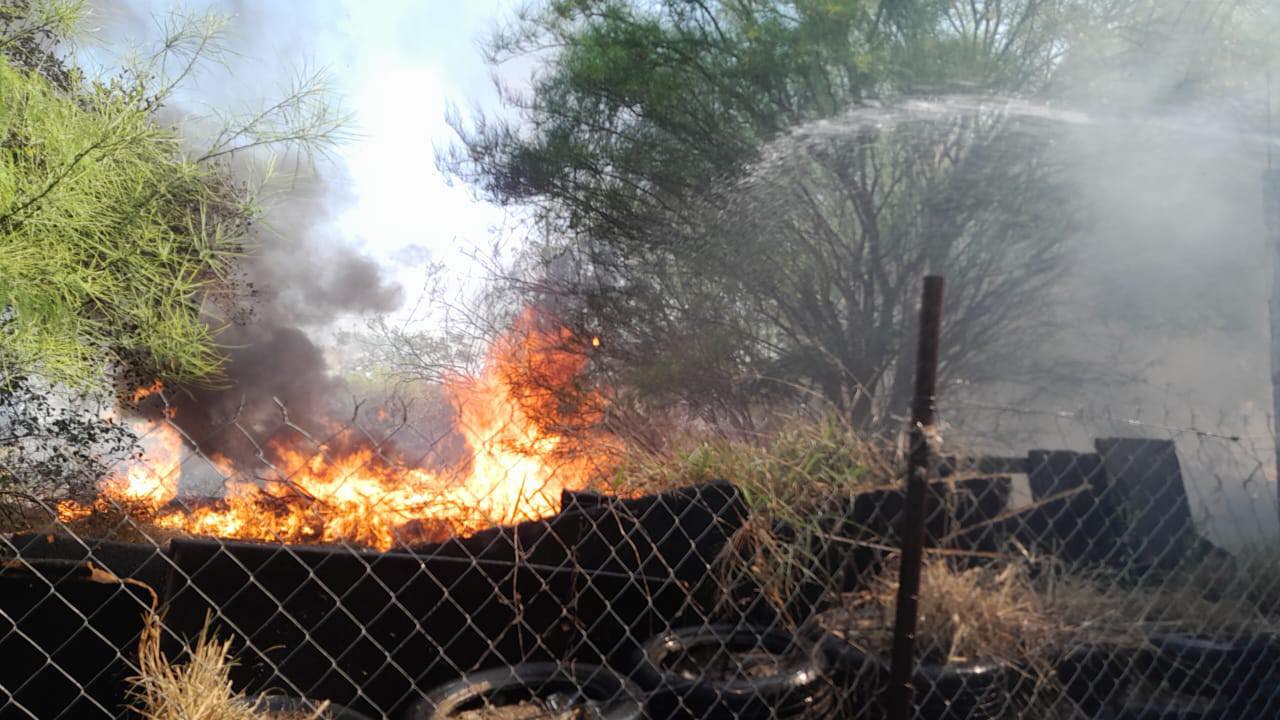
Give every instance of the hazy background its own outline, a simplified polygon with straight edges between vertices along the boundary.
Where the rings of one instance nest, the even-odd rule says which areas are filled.
[[[1276,532],[1269,418],[1271,405],[1267,329],[1270,258],[1263,227],[1261,173],[1267,168],[1267,130],[1245,122],[1258,108],[1184,107],[1172,111],[1157,101],[1180,81],[1173,58],[1126,75],[1124,101],[1095,102],[1084,92],[1077,106],[1045,109],[1045,142],[1054,144],[1087,211],[1087,232],[1070,239],[1068,270],[1053,292],[1057,310],[1043,321],[1062,330],[1052,344],[1037,350],[1062,362],[1097,361],[1113,372],[1091,384],[1013,386],[961,392],[942,408],[957,437],[986,449],[1016,451],[1036,446],[1087,450],[1098,435],[1144,434],[1177,438],[1190,487],[1218,517],[1251,518],[1209,524],[1221,538]],[[190,411],[211,427],[247,397],[279,397],[293,407],[312,408],[344,394],[340,370],[357,349],[341,343],[334,331],[375,316],[430,325],[434,308],[416,303],[431,263],[441,263],[458,293],[482,281],[486,271],[474,260],[496,242],[517,242],[508,213],[475,199],[466,187],[450,186],[435,167],[435,150],[454,141],[445,117],[451,105],[498,111],[493,82],[477,43],[512,7],[508,2],[295,2],[213,2],[211,9],[232,14],[226,68],[209,67],[180,94],[175,113],[199,116],[206,106],[250,106],[271,95],[303,66],[328,68],[353,121],[354,140],[314,166],[290,166],[297,177],[270,196],[262,245],[248,270],[260,291],[253,320],[231,330],[233,388],[190,399]],[[95,43],[80,50],[108,66],[133,43],[155,43],[157,18],[170,8],[166,0],[97,3]],[[502,80],[519,86],[532,64],[504,66]]]

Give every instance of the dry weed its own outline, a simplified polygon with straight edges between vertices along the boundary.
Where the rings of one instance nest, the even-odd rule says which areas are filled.
[[[1109,571],[1095,571],[1091,573],[1047,573],[1041,585],[1047,608],[1064,626],[1070,628],[1072,639],[1080,642],[1137,645],[1145,644],[1153,633],[1175,633],[1209,637],[1228,637],[1242,633],[1275,632],[1277,627],[1247,595],[1236,593],[1232,586],[1244,580],[1237,570],[1224,567],[1215,574],[1217,585],[1207,583],[1199,570],[1191,574],[1181,573],[1164,578],[1157,584],[1134,584],[1124,582]]]
[[[658,453],[634,451],[623,459],[606,489],[626,493],[658,492],[716,480],[730,480],[740,489],[751,508],[779,519],[800,519],[838,499],[872,487],[881,487],[895,481],[893,450],[863,437],[835,417],[819,421],[798,420],[766,439],[758,441],[689,437],[676,449]]]
[[[1275,632],[1279,628],[1245,598],[1206,598],[1203,587],[1177,575],[1158,586],[1132,586],[1108,571],[1066,572],[1053,566],[1042,566],[1033,578],[1031,561],[1011,561],[961,569],[944,559],[930,559],[922,566],[916,639],[917,656],[926,662],[942,664],[991,659],[1029,668],[1054,657],[1074,644],[1091,643],[1138,646],[1147,643],[1153,633],[1181,633],[1202,636],[1227,636],[1243,632]],[[892,565],[864,591],[846,597],[841,605],[825,613],[821,622],[827,629],[847,637],[874,655],[889,653],[898,585],[898,568]]]
[[[1066,699],[1054,667],[1063,629],[1049,612],[1024,563],[1018,562],[960,568],[943,559],[930,559],[922,566],[915,645],[915,659],[922,664],[951,665],[975,662],[998,662],[1018,674],[1013,684],[989,689],[984,718],[1076,718],[1076,712],[1070,701]],[[866,590],[845,596],[844,603],[821,614],[818,623],[827,631],[841,637],[869,655],[885,658],[890,654],[898,585],[898,569],[895,564],[874,580]]]
[[[916,638],[917,657],[926,663],[939,664],[995,660],[1022,667],[1044,660],[1061,637],[1061,626],[1048,611],[1042,597],[1036,590],[1023,564],[993,565],[956,569],[943,559],[927,560],[922,568]],[[897,567],[891,567],[874,581],[868,589],[845,599],[847,603],[824,614],[823,626],[858,643],[869,653],[887,656],[892,642],[892,631],[898,585]]]
[[[610,491],[626,493],[658,492],[716,480],[729,480],[739,489],[751,513],[715,563],[716,576],[723,590],[756,587],[775,608],[780,608],[799,593],[801,584],[814,583],[826,587],[835,583],[816,554],[822,547],[849,540],[831,537],[831,529],[843,522],[856,494],[886,487],[895,482],[894,449],[860,435],[834,416],[821,421],[797,420],[762,441],[711,439],[687,440],[682,449],[661,453],[634,452],[621,464],[610,485]]]
[[[232,687],[230,672],[233,664],[229,657],[230,640],[218,640],[210,634],[207,621],[183,664],[174,664],[161,650],[162,626],[158,616],[153,613],[148,616],[140,641],[138,663],[139,675],[130,679],[133,684],[133,694],[139,705],[137,711],[144,720],[318,720],[324,716],[328,703],[322,703],[313,713],[269,713],[261,708],[262,700],[252,701]]]
[[[1241,549],[1227,557],[1219,555],[1211,556],[1183,568],[1177,575],[1177,582],[1185,587],[1198,591],[1207,599],[1225,601],[1246,601],[1261,615],[1274,620],[1280,619],[1280,553],[1273,548],[1253,546]]]

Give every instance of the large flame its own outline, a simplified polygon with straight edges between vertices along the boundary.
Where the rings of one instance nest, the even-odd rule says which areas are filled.
[[[445,386],[456,408],[457,426],[470,452],[466,461],[444,471],[398,465],[383,458],[373,445],[353,443],[340,435],[341,452],[327,446],[270,444],[272,460],[267,470],[249,479],[224,458],[209,458],[227,481],[225,496],[215,499],[180,499],[178,489],[184,445],[182,437],[166,419],[142,425],[146,456],[103,481],[93,506],[69,502],[58,508],[63,521],[76,520],[106,503],[148,508],[152,525],[185,533],[293,542],[346,542],[382,549],[409,542],[432,540],[496,525],[544,517],[558,510],[560,490],[582,486],[611,444],[596,438],[591,456],[576,451],[577,443],[599,419],[601,396],[577,385],[586,358],[569,330],[540,328],[537,313],[527,312],[494,345],[479,377],[452,376]],[[134,398],[135,402],[159,390],[157,386]]]

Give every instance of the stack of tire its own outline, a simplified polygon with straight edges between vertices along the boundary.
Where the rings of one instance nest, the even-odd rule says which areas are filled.
[[[834,694],[826,656],[813,643],[807,643],[786,632],[743,625],[713,625],[676,630],[659,635],[645,643],[636,654],[632,676],[645,693],[649,718],[693,718],[711,720],[740,720],[829,717]],[[725,673],[712,672],[706,659],[717,657],[731,670]]]
[[[784,632],[739,625],[735,626],[703,626],[671,631],[650,639],[634,652],[629,673],[618,674],[598,665],[547,663],[529,664],[474,673],[434,690],[411,708],[404,720],[446,720],[485,708],[499,708],[532,701],[552,711],[586,711],[586,716],[607,720],[636,720],[643,718],[718,720],[782,720],[786,718],[825,718],[830,717],[832,690],[826,658],[812,643],[805,643]],[[698,659],[720,654],[724,665],[737,667],[739,672],[710,672]]]
[[[590,717],[599,720],[638,720],[643,717],[640,691],[628,680],[599,665],[547,663],[528,663],[473,673],[437,688],[412,706],[403,716],[404,720],[443,720],[474,715],[478,711],[508,707],[531,702],[556,713],[575,713],[571,717]]]
[[[978,720],[999,716],[1008,710],[1008,701],[1022,674],[1015,668],[996,662],[972,662],[942,665],[920,664],[913,669],[911,681],[913,692],[912,717],[931,720]],[[835,686],[841,699],[836,717],[847,718],[882,717],[886,711],[884,691],[889,685],[890,666],[888,658],[867,655],[851,643],[832,635],[826,635],[821,641],[823,652],[827,656]]]
[[[1212,639],[1174,634],[1152,636],[1146,647],[1134,648],[1099,646],[1077,648],[1059,663],[1059,678],[1078,706],[1096,716],[1121,720],[1185,720],[1280,717],[1280,639],[1267,635],[1247,635],[1229,639]]]

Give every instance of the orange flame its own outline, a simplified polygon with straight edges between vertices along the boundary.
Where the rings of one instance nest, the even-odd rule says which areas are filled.
[[[181,471],[182,439],[176,428],[168,424],[154,421],[145,421],[135,425],[134,429],[146,449],[146,461],[130,463],[122,472],[106,479],[101,488],[105,494],[125,497],[157,506],[176,498]]]
[[[264,478],[246,478],[223,457],[209,460],[227,480],[225,496],[214,501],[177,501],[183,444],[181,435],[168,424],[147,423],[147,457],[100,484],[100,498],[143,502],[155,511],[151,522],[160,527],[193,534],[293,542],[349,542],[382,550],[406,542],[435,540],[496,525],[540,518],[558,511],[560,490],[584,485],[597,465],[578,451],[577,440],[591,436],[595,458],[613,448],[593,430],[604,405],[599,393],[581,388],[577,381],[585,361],[567,328],[540,329],[536,313],[526,311],[507,334],[496,341],[478,378],[450,377],[445,385],[457,411],[456,425],[471,452],[466,460],[445,472],[395,466],[369,444],[335,455],[323,446],[316,450],[274,442],[270,446],[275,459]],[[84,516],[84,506],[73,504],[58,509],[65,522]]]
[[[130,396],[130,400],[133,405],[137,405],[147,398],[162,391],[164,387],[162,380],[156,379],[151,384],[136,388]]]

